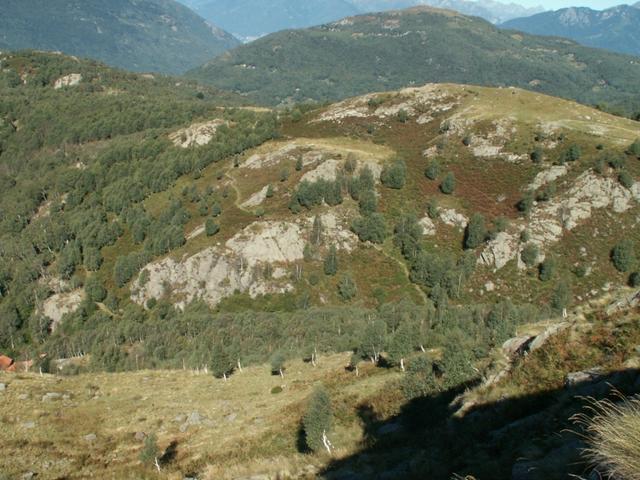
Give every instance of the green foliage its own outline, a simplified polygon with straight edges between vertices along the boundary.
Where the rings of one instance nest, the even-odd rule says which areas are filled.
[[[207,236],[212,236],[218,233],[220,229],[219,225],[211,218],[208,218],[205,223],[205,232]]]
[[[47,50],[57,49],[71,55],[94,58],[118,67],[145,72],[149,71],[178,74],[201,65],[210,59],[239,44],[238,40],[220,30],[215,31],[204,21],[188,8],[168,2],[154,3],[152,7],[129,0],[125,0],[109,5],[103,2],[82,2],[72,9],[62,9],[56,3],[47,2],[34,9],[20,2],[4,5],[3,13],[14,20],[4,27],[3,49],[16,50],[28,49]],[[204,91],[192,92],[195,101],[199,92],[204,99]],[[56,18],[55,28],[51,24],[51,18]]]
[[[530,157],[532,161],[532,162],[537,164],[542,162],[544,158],[544,152],[542,148],[540,147],[535,147],[533,151],[531,152]]]
[[[413,213],[401,215],[394,228],[394,244],[399,247],[401,252],[406,259],[413,261],[421,251],[421,243],[423,235],[423,229],[419,224],[417,218]]]
[[[285,369],[286,356],[283,351],[278,350],[272,355],[270,359],[271,371],[272,374],[278,374],[282,375]]]
[[[155,433],[152,433],[145,438],[143,447],[140,452],[139,458],[142,463],[146,465],[152,465],[156,462],[160,455],[160,451],[157,442],[157,437]]]
[[[551,299],[551,306],[555,311],[560,312],[564,309],[568,308],[571,303],[572,299],[572,294],[571,287],[568,281],[562,278],[557,284],[552,294]]]
[[[474,249],[483,244],[487,236],[487,231],[483,215],[476,213],[472,215],[472,216],[465,230],[464,243],[464,249]]]
[[[307,405],[302,421],[302,426],[304,433],[306,445],[311,451],[320,452],[325,448],[323,440],[323,436],[327,435],[331,431],[333,420],[333,411],[329,394],[324,385],[318,385],[313,391]]]
[[[426,177],[431,180],[436,180],[438,177],[440,173],[440,165],[437,159],[433,159],[426,168],[424,172]]]
[[[427,203],[427,214],[431,220],[437,220],[439,217],[439,211],[438,202],[436,198],[432,196]]]
[[[312,245],[316,246],[320,246],[323,242],[323,229],[324,229],[321,218],[318,214],[314,218],[312,229],[310,236],[310,241]]]
[[[344,301],[348,301],[352,299],[356,296],[357,292],[357,287],[355,282],[352,276],[348,273],[343,275],[339,282],[337,287],[340,298]]]
[[[630,275],[629,280],[629,285],[634,288],[640,287],[640,272],[634,272]]]
[[[99,279],[94,276],[90,276],[85,282],[84,288],[87,296],[88,300],[94,302],[102,302],[107,296],[107,292]]]
[[[360,193],[359,198],[359,205],[360,213],[365,216],[372,213],[376,212],[378,202],[376,194],[373,190],[365,190]]]
[[[314,182],[302,181],[292,197],[289,208],[292,209],[292,205],[301,206],[310,209],[316,206],[322,205],[323,202],[331,206],[337,205],[343,203],[342,189],[342,185],[339,180],[331,181],[321,179]]]
[[[393,189],[402,189],[406,182],[406,163],[402,160],[397,160],[390,166],[386,166],[383,170],[380,178],[383,185]]]
[[[424,397],[435,394],[439,391],[440,387],[434,373],[433,363],[425,356],[423,355],[412,360],[408,366],[406,375],[403,377],[401,386],[403,393],[407,400],[411,400],[415,398]]]
[[[310,99],[321,102],[351,97],[369,92],[398,89],[412,83],[418,84],[448,82],[500,86],[509,85],[576,100],[589,104],[605,103],[614,105],[629,113],[638,111],[637,80],[640,76],[640,65],[632,64],[626,56],[560,41],[556,38],[520,34],[517,39],[481,19],[461,16],[452,21],[450,15],[432,11],[413,11],[398,18],[389,13],[372,14],[345,25],[330,24],[296,31],[295,35],[285,32],[274,33],[236,49],[191,72],[190,76],[224,89],[239,92],[258,102],[273,105]],[[390,20],[399,22],[395,30],[398,35],[388,36],[383,26]],[[601,79],[612,88],[593,89],[594,78]],[[532,78],[544,78],[544,82],[534,87],[529,83]],[[412,32],[428,32],[431,41],[424,43],[421,35]],[[251,69],[237,68],[242,64],[256,67]],[[568,55],[573,55],[574,62],[567,62]],[[365,61],[374,58],[375,62]]]
[[[540,280],[546,282],[552,279],[556,273],[558,267],[555,258],[551,256],[547,256],[543,262],[539,266],[539,276]]]
[[[638,139],[637,139],[628,147],[627,152],[630,155],[632,155],[639,159],[640,159],[640,138]]]
[[[623,273],[628,272],[634,267],[637,261],[634,244],[631,240],[626,239],[621,241],[616,245],[614,247],[611,252],[611,259],[614,266],[618,271]]]
[[[352,229],[358,236],[360,240],[364,242],[368,241],[379,244],[383,243],[388,234],[385,220],[383,215],[378,213],[372,213],[372,214],[360,217],[354,220],[351,225]]]
[[[214,346],[211,356],[211,359],[209,363],[209,367],[214,377],[219,378],[225,378],[233,369],[233,364],[224,345],[218,344]]]
[[[632,175],[626,170],[622,170],[618,175],[618,179],[621,185],[622,185],[626,188],[630,188],[635,184],[634,179]]]
[[[325,275],[332,276],[336,275],[338,268],[337,250],[335,245],[331,245],[327,254],[324,260],[324,271]]]
[[[582,154],[581,150],[579,146],[573,143],[563,155],[565,161],[567,161],[571,162],[576,161],[580,159]]]
[[[452,344],[445,346],[441,361],[439,366],[443,372],[444,384],[446,388],[451,388],[458,387],[472,379],[476,374],[474,368],[472,354],[458,345]]]
[[[517,208],[522,214],[527,215],[530,213],[534,203],[534,198],[531,193],[527,193],[517,204]]]
[[[445,194],[452,194],[456,187],[456,181],[455,176],[452,172],[448,172],[442,182],[440,186],[440,190]]]
[[[520,257],[523,262],[527,267],[531,267],[535,265],[539,256],[539,249],[537,245],[531,243],[527,243],[522,250]]]

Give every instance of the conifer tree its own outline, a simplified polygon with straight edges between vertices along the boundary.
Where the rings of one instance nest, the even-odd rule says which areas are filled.
[[[337,272],[338,268],[337,251],[335,245],[331,245],[328,253],[324,261],[324,273],[329,276],[334,276]]]

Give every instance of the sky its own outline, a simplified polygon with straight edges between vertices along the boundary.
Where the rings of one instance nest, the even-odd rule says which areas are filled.
[[[527,6],[536,6],[541,5],[545,8],[551,10],[556,10],[562,8],[573,6],[584,6],[599,10],[625,3],[633,3],[637,0],[624,1],[624,0],[549,0],[513,0],[514,2]],[[509,0],[501,0],[509,4]],[[483,0],[477,0],[481,2]]]

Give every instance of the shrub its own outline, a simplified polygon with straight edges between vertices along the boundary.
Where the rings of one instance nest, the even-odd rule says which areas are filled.
[[[629,240],[621,240],[612,250],[611,255],[611,259],[614,266],[618,271],[624,273],[630,271],[636,262],[636,257],[633,243]]]
[[[557,264],[556,260],[552,257],[548,257],[539,265],[539,277],[541,281],[548,281],[552,279],[557,269]]]
[[[355,282],[350,274],[345,274],[341,279],[338,285],[338,292],[342,300],[348,301],[355,297],[357,293],[357,287]]]
[[[285,363],[286,359],[284,353],[280,351],[275,351],[270,360],[271,368],[271,373],[277,375],[284,376]]]
[[[635,287],[640,287],[640,272],[634,272],[630,275],[629,280],[629,285],[632,287],[637,288]]]
[[[565,153],[564,156],[565,160],[570,162],[579,160],[581,156],[581,150],[579,146],[573,143]]]
[[[437,200],[435,197],[431,197],[433,198],[430,198],[427,204],[427,215],[428,215],[430,219],[435,220],[439,218],[439,209]]]
[[[155,433],[152,433],[145,438],[144,445],[139,455],[140,461],[144,464],[148,465],[152,465],[157,463],[160,452],[157,442],[157,437]]]
[[[539,255],[539,248],[535,244],[530,243],[526,244],[521,253],[521,259],[525,264],[526,266],[531,267],[535,265]]]
[[[218,233],[220,229],[219,226],[213,219],[210,218],[206,220],[205,225],[205,232],[207,236],[212,236]]]
[[[435,159],[433,159],[426,168],[424,173],[427,178],[431,180],[436,180],[438,177],[440,173],[440,166],[439,162]]]
[[[307,405],[305,413],[302,420],[302,427],[304,434],[306,444],[309,449],[316,452],[326,449],[331,453],[330,445],[327,440],[327,435],[331,429],[333,421],[333,414],[330,396],[324,386],[319,385],[313,391]]]
[[[424,356],[420,356],[408,364],[406,375],[403,377],[401,386],[403,393],[408,401],[414,398],[423,397],[432,394],[438,391],[438,384],[434,374],[432,362]]]
[[[281,386],[276,386],[271,389],[271,394],[278,394],[283,392],[283,390]]]
[[[324,274],[330,276],[334,276],[337,272],[338,268],[337,251],[335,245],[331,245],[328,253],[324,261]]]
[[[106,298],[107,294],[106,290],[98,278],[91,276],[86,280],[84,288],[88,299],[93,302],[102,302]]]
[[[517,204],[517,208],[522,214],[527,215],[530,213],[533,206],[534,200],[533,196],[531,193],[527,193]]]
[[[640,138],[638,139],[637,139],[631,144],[627,150],[627,154],[635,156],[639,159],[640,159]]]
[[[469,249],[474,249],[481,245],[485,240],[487,233],[484,217],[480,213],[475,213],[470,220],[465,231],[464,242],[464,248]]]
[[[561,280],[556,286],[552,294],[551,299],[551,306],[555,311],[560,312],[567,308],[570,305],[572,297],[571,288],[569,284],[566,280]]]
[[[403,160],[398,160],[392,165],[384,168],[381,174],[381,182],[386,186],[393,189],[399,189],[403,188],[406,182],[406,165]]]
[[[445,194],[452,194],[456,187],[456,183],[455,176],[452,172],[448,172],[440,186],[440,190]]]
[[[618,174],[618,179],[621,185],[622,185],[626,188],[630,188],[634,185],[634,180],[632,176],[628,171],[624,170],[623,170]]]
[[[530,157],[533,163],[538,163],[542,162],[544,155],[542,148],[538,147],[537,147],[531,152]]]
[[[355,219],[352,223],[352,229],[360,239],[363,242],[369,241],[373,243],[381,244],[387,236],[387,229],[383,214],[375,213]]]

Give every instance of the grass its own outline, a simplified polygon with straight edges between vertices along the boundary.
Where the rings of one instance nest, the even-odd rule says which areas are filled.
[[[640,397],[634,397],[626,398],[622,397],[618,403],[608,400],[597,401],[592,400],[590,408],[592,415],[578,415],[575,420],[585,428],[589,447],[586,451],[586,456],[600,474],[608,478],[614,478],[622,480],[640,480]]]
[[[242,373],[236,373],[226,382],[203,372],[185,371],[143,371],[113,374],[84,374],[68,377],[0,374],[0,381],[7,384],[7,390],[1,394],[4,405],[11,405],[11,409],[4,409],[0,426],[0,438],[12,440],[4,442],[0,470],[12,478],[34,470],[40,478],[84,478],[97,474],[104,478],[158,478],[152,466],[146,467],[140,464],[138,455],[143,443],[134,438],[135,432],[156,433],[161,451],[177,441],[176,457],[165,466],[159,478],[180,479],[189,472],[207,472],[198,478],[221,479],[321,464],[325,458],[299,454],[296,444],[298,424],[308,395],[317,382],[323,382],[332,394],[332,401],[344,411],[332,439],[340,455],[347,455],[355,449],[362,437],[361,428],[355,418],[355,405],[373,395],[399,374],[363,365],[359,378],[345,370],[349,354],[321,356],[318,368],[298,360],[288,360],[284,379],[271,375],[267,365],[245,368]],[[203,423],[180,430],[187,416],[198,411]],[[46,402],[41,399],[49,391],[69,396],[64,399]],[[86,441],[85,435],[96,434],[96,441]],[[275,386],[284,390],[277,394],[270,393]]]

